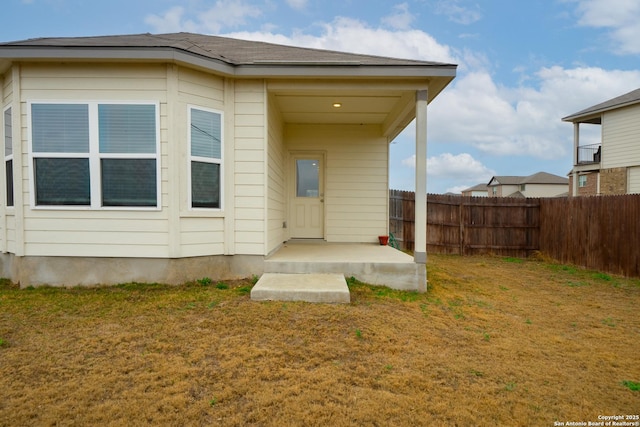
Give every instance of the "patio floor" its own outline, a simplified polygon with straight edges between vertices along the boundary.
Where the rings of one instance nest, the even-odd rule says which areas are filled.
[[[388,246],[383,246],[376,244],[330,243],[324,241],[304,240],[291,240],[284,243],[282,247],[264,261],[264,273],[299,274],[319,273],[324,274],[341,274],[348,278],[352,276],[361,281],[375,285],[383,285],[396,289],[426,291],[426,269],[424,265],[415,263],[412,256]]]

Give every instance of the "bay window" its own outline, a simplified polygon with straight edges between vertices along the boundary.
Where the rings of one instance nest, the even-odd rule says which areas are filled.
[[[94,208],[109,207],[158,207],[159,191],[158,106],[153,103],[91,103],[31,103],[31,151],[33,174],[34,198],[33,203],[37,206],[82,206]]]

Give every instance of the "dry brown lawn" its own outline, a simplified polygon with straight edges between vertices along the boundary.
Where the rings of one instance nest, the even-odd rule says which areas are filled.
[[[557,421],[598,421],[598,415],[639,414],[640,391],[634,391],[640,380],[640,280],[622,278],[547,262],[494,257],[429,256],[429,290],[425,295],[351,283],[351,305],[249,301],[250,281],[222,284],[193,283],[178,287],[138,285],[88,289],[19,289],[9,284],[0,285],[0,426],[135,425],[309,426],[384,425],[501,425],[552,426]]]

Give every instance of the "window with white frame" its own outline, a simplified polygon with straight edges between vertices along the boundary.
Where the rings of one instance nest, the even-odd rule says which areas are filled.
[[[10,106],[9,108],[5,109],[3,114],[4,128],[5,173],[6,177],[5,184],[6,182],[6,206],[10,207],[14,206],[14,196],[13,173],[13,155],[12,132],[12,111]]]
[[[84,206],[93,208],[110,207],[157,207],[159,198],[158,111],[156,103],[34,103],[30,103],[31,123],[31,151],[33,171],[34,202],[36,206]]]
[[[191,208],[208,208],[221,209],[221,203],[222,185],[221,181],[222,173],[222,113],[202,108],[189,107],[189,136],[188,134],[190,158],[189,162],[190,204]]]
[[[585,187],[587,184],[587,175],[579,175],[578,178],[578,186],[581,187]]]

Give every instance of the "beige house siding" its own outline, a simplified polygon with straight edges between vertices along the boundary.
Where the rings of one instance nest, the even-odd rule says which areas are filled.
[[[278,248],[285,239],[283,224],[286,220],[286,163],[286,155],[284,143],[284,126],[282,117],[275,103],[273,97],[270,97],[268,107],[269,114],[268,133],[268,151],[267,155],[268,163],[268,187],[267,192],[268,196],[267,205],[267,245],[266,252],[269,253]]]
[[[29,194],[31,170],[28,163],[27,134],[29,124],[28,101],[141,101],[158,103],[160,120],[161,190],[161,206],[165,209],[168,202],[167,187],[168,176],[167,121],[166,91],[167,85],[166,68],[163,64],[139,66],[76,64],[24,64],[20,67],[22,147],[22,167],[16,177],[22,176],[22,188],[16,185],[16,193],[21,192],[24,212],[24,256],[49,256],[168,257],[168,219],[166,209],[158,211],[140,210],[108,210],[31,208]]]
[[[267,136],[266,111],[266,90],[263,80],[237,80],[235,84],[235,107],[234,111],[235,119],[235,188],[235,222],[234,229],[236,253],[252,255],[264,255],[266,227],[265,212],[267,208],[265,189],[266,174],[267,174],[265,157]]]
[[[2,77],[0,85],[0,100],[2,100],[2,104],[3,108],[7,106],[12,102],[13,96],[13,86],[12,73],[10,68]]]
[[[219,77],[175,65],[115,66],[101,64],[43,65],[26,64],[20,68],[21,98],[21,113],[18,120],[22,136],[22,168],[16,172],[16,193],[20,192],[25,214],[24,229],[20,234],[27,243],[22,254],[33,256],[160,257],[183,257],[225,254],[265,255],[265,213],[266,207],[265,186],[266,167],[265,156],[266,111],[264,82],[258,80],[231,82]],[[44,208],[30,206],[30,171],[28,160],[29,101],[128,101],[157,102],[159,111],[161,198],[159,210],[124,209],[120,210]],[[217,110],[224,113],[223,205],[221,210],[195,210],[188,207],[188,156],[187,125],[188,109],[192,106]],[[13,218],[4,213],[3,250],[19,254]],[[276,115],[271,130],[273,153],[282,152],[282,131]],[[282,225],[282,206],[277,207],[277,179],[272,184],[275,210],[272,225],[278,222]],[[2,94],[3,103],[11,102],[6,87],[16,88],[5,75]],[[276,154],[273,164],[274,173],[279,167]],[[273,242],[283,237],[274,232]]]
[[[319,151],[324,150],[326,154],[325,177],[325,237],[328,242],[376,242],[379,235],[388,234],[388,145],[378,125],[285,125],[285,136],[287,149],[292,151],[305,150]]]
[[[640,149],[638,149],[640,143],[639,139],[640,131],[640,105],[635,105],[630,107],[604,112],[602,122],[602,135],[604,150],[601,167],[607,169],[622,167],[635,166],[640,164]]]
[[[6,199],[0,200],[0,204],[2,211],[2,215],[0,218],[0,251],[6,252],[15,250],[15,208],[7,208]],[[7,108],[12,107],[13,96],[13,90],[11,70],[0,77],[0,114],[2,114],[0,133],[0,140],[3,148],[0,150],[3,154],[2,157],[4,160],[4,143],[5,139],[4,128],[4,113]],[[0,194],[5,195],[5,162],[3,161],[0,170],[0,189],[2,189]],[[14,114],[12,109],[12,123],[16,122],[14,116],[20,113]]]
[[[522,193],[527,197],[553,197],[568,192],[569,188],[568,184],[563,185],[553,184],[525,184],[525,189]]]
[[[227,111],[229,107],[225,103],[225,82],[223,78],[182,67],[177,68],[177,85],[175,89],[177,98],[172,116],[174,129],[173,138],[177,143],[172,145],[176,150],[172,163],[174,176],[178,178],[171,186],[170,193],[175,196],[170,206],[179,206],[179,222],[176,226],[180,236],[173,251],[175,256],[186,257],[225,254],[225,219],[227,204],[223,199],[221,210],[193,209],[188,204],[189,183],[188,170],[189,153],[188,130],[188,111],[190,107],[216,110],[222,112],[224,119],[233,115],[233,111]],[[223,147],[226,151],[223,155],[223,185],[227,184],[226,152],[232,144],[228,134],[223,134]],[[172,87],[169,83],[168,88],[170,94]],[[173,222],[170,231],[175,228]],[[226,132],[226,126],[222,126]]]
[[[494,196],[501,197],[506,197],[520,190],[518,185],[498,185],[497,188],[497,194]],[[493,192],[490,187],[489,192],[490,196],[492,196]]]

